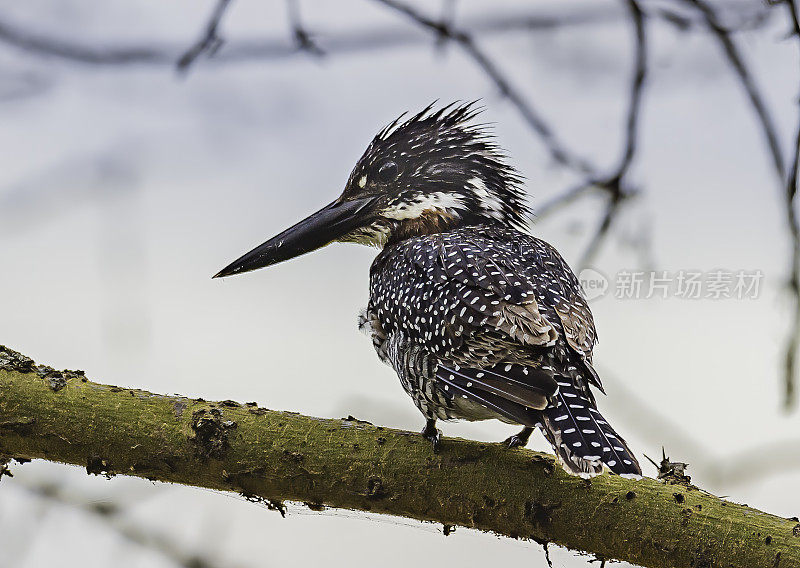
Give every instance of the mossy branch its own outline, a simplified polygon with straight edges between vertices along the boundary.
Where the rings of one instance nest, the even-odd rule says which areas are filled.
[[[418,434],[385,428],[354,420],[319,419],[230,401],[210,402],[105,385],[87,380],[81,372],[56,371],[0,346],[0,456],[55,461],[84,466],[89,473],[133,475],[153,480],[238,492],[274,505],[288,499],[316,508],[324,506],[389,514],[454,526],[470,527],[511,537],[550,542],[608,559],[617,559],[652,568],[800,568],[800,523],[725,501],[689,485],[671,485],[650,479],[632,480],[606,474],[587,480],[567,475],[548,455],[459,439],[444,439],[438,454]]]

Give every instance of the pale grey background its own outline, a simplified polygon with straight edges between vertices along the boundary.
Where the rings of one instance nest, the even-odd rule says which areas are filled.
[[[201,60],[183,79],[168,65],[95,66],[36,56],[0,42],[0,299],[0,342],[57,367],[85,369],[91,378],[161,392],[246,401],[326,417],[354,416],[388,426],[418,430],[422,421],[391,370],[378,363],[369,341],[356,331],[355,315],[367,298],[368,267],[375,250],[340,244],[274,269],[220,282],[209,277],[229,261],[338,195],[350,170],[376,130],[404,110],[415,110],[433,100],[482,99],[501,143],[525,175],[534,208],[567,188],[577,178],[552,163],[542,145],[476,67],[453,46],[438,50],[403,18],[368,1],[302,3],[304,21],[324,46],[326,34],[391,27],[421,38],[415,44],[314,58],[304,55],[237,63]],[[643,267],[643,260],[623,242],[644,234],[652,244],[647,264],[660,270],[760,269],[766,274],[758,300],[618,300],[608,296],[592,303],[601,338],[595,355],[609,394],[599,405],[640,455],[658,456],[662,442],[673,457],[689,462],[695,482],[710,490],[783,516],[800,514],[800,415],[780,412],[780,357],[789,316],[782,289],[788,252],[779,189],[751,109],[712,36],[703,30],[684,33],[656,18],[649,22],[652,67],[641,122],[641,148],[631,175],[644,193],[626,208],[613,238],[593,266],[607,274]],[[120,535],[139,530],[161,536],[170,550],[202,555],[215,566],[272,566],[545,565],[539,546],[460,529],[445,540],[439,526],[360,514],[290,507],[287,519],[230,495],[118,477],[106,482],[75,468],[39,462],[13,468],[17,476],[0,482],[0,566],[174,567],[169,557]],[[618,2],[458,2],[458,17],[472,23],[488,13],[560,14],[602,9],[609,17],[596,24],[478,36],[519,88],[533,99],[569,146],[610,168],[617,161],[631,62],[632,29]],[[209,2],[109,2],[0,1],[0,20],[41,34],[99,45],[165,43],[180,51],[197,39],[213,4]],[[797,121],[798,51],[781,13],[754,2],[734,5],[767,15],[767,24],[736,35],[771,106],[788,156]],[[275,38],[291,46],[284,4],[235,0],[224,21],[223,34],[229,40]],[[591,197],[533,227],[575,263],[596,221],[601,200]],[[124,507],[115,525],[30,491],[55,482],[66,500],[112,501]],[[500,441],[513,431],[501,423],[443,424],[445,435]],[[556,566],[585,566],[588,558],[554,549]],[[767,454],[738,460],[738,454],[770,445]],[[654,408],[680,426],[666,430]]]

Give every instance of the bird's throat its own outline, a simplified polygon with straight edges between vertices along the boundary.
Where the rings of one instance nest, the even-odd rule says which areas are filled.
[[[429,210],[424,212],[418,217],[396,221],[391,231],[387,244],[391,244],[406,240],[410,238],[431,234],[441,233],[452,230],[461,225],[462,220],[459,215],[447,211],[435,210]]]

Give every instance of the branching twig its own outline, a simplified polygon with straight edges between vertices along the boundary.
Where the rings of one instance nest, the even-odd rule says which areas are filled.
[[[60,38],[33,31],[7,21],[0,21],[0,42],[34,56],[58,59],[78,64],[112,66],[135,65],[172,65],[187,51],[184,46],[172,43],[149,42],[141,45],[94,45],[75,39]],[[619,20],[619,13],[606,8],[588,5],[572,12],[560,11],[556,14],[522,12],[513,14],[487,13],[462,24],[472,34],[491,35],[512,32],[542,31],[599,24]],[[414,45],[420,42],[419,35],[392,27],[370,28],[326,35],[325,52],[343,54]],[[251,38],[237,41],[229,41],[211,61],[216,64],[288,58],[298,54],[296,47],[280,38],[267,39]],[[680,17],[680,26],[684,29],[705,30],[705,24],[702,20]],[[736,11],[753,7],[753,2],[726,2],[725,9]],[[665,16],[662,10],[652,14],[675,25],[676,18]],[[745,27],[728,30],[752,29],[753,23],[744,22]],[[762,25],[765,19],[755,19],[755,25]]]
[[[785,167],[778,134],[763,97],[736,44],[729,29],[723,26],[715,9],[704,0],[683,0],[684,2],[697,8],[702,14],[712,32],[719,42],[728,61],[735,72],[742,86],[745,90],[751,104],[758,118],[761,129],[765,137],[775,172],[782,185],[785,179]]]
[[[647,39],[645,25],[645,17],[636,0],[624,0],[635,29],[635,58],[624,130],[625,134],[622,154],[619,164],[613,174],[607,179],[601,182],[595,182],[595,186],[606,190],[608,198],[604,214],[579,263],[581,267],[587,266],[594,258],[610,230],[612,225],[619,213],[622,203],[636,193],[626,187],[626,176],[635,156],[638,145],[638,128],[643,90],[647,74],[648,60]]]
[[[542,139],[552,158],[558,163],[587,175],[594,175],[597,169],[587,160],[579,156],[564,146],[555,133],[539,112],[522,93],[517,90],[494,62],[475,42],[472,35],[445,22],[428,17],[406,3],[395,0],[376,0],[380,3],[397,11],[424,28],[435,34],[437,38],[446,38],[460,46],[463,50],[494,84],[500,93],[510,101],[533,131]]]
[[[190,67],[200,55],[205,54],[212,56],[219,48],[224,43],[218,33],[219,25],[224,14],[230,3],[230,0],[218,0],[207,23],[203,34],[178,60],[176,64],[177,70],[184,73],[188,71]]]
[[[586,182],[562,195],[548,205],[544,213],[540,211],[538,216],[542,217],[557,207],[573,200],[591,188],[599,188],[608,193],[608,203],[601,221],[582,258],[582,266],[591,260],[603,242],[619,212],[622,202],[635,193],[624,186],[624,178],[636,152],[638,119],[642,93],[647,67],[646,39],[644,25],[644,15],[635,0],[627,0],[626,5],[636,28],[636,56],[629,107],[626,119],[624,151],[619,165],[610,177],[601,180],[595,165],[566,148],[543,118],[526,97],[514,87],[491,58],[477,46],[471,35],[444,21],[438,21],[423,14],[411,6],[396,0],[377,0],[381,3],[403,14],[416,23],[444,38],[454,41],[469,56],[519,112],[533,131],[542,139],[551,156],[557,163],[573,169],[588,177]]]
[[[619,163],[610,175],[604,178],[595,175],[555,197],[537,209],[537,217],[542,218],[569,204],[587,193],[600,191],[606,195],[607,203],[594,234],[590,239],[578,265],[585,268],[596,255],[620,212],[622,203],[638,193],[627,185],[626,176],[635,156],[638,145],[638,127],[642,98],[648,67],[647,39],[644,14],[635,0],[625,0],[625,4],[634,26],[635,33],[634,68],[631,81],[629,100],[625,117],[623,148]]]

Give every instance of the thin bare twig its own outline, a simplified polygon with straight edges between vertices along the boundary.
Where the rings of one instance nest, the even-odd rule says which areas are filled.
[[[581,182],[538,206],[535,213],[537,218],[541,219],[556,212],[566,206],[575,201],[592,190],[597,188],[590,182]]]
[[[596,231],[582,256],[578,266],[585,267],[593,260],[608,234],[620,211],[622,203],[636,193],[632,190],[626,187],[625,179],[635,156],[638,146],[638,128],[643,91],[648,69],[647,63],[648,49],[644,15],[636,0],[624,0],[635,29],[635,57],[629,97],[628,110],[626,114],[624,145],[620,162],[610,177],[604,181],[596,182],[596,186],[605,189],[609,195],[604,213]]]
[[[728,61],[746,92],[757,117],[768,146],[774,169],[782,187],[785,209],[791,244],[791,256],[789,260],[790,273],[787,285],[793,307],[793,315],[784,358],[785,362],[784,381],[784,409],[791,410],[796,404],[795,385],[797,346],[800,336],[800,226],[794,206],[794,199],[797,188],[796,169],[787,176],[777,131],[763,97],[758,87],[729,31],[723,26],[715,9],[703,0],[683,0],[699,10],[722,47]],[[787,0],[793,20],[796,10],[792,1]]]
[[[607,195],[607,203],[594,234],[590,240],[579,262],[579,267],[585,267],[593,260],[608,235],[624,201],[635,195],[637,191],[629,187],[625,179],[636,153],[638,145],[638,127],[643,91],[647,73],[647,41],[645,25],[645,15],[635,0],[625,0],[626,9],[634,25],[635,33],[635,57],[628,104],[625,121],[623,149],[619,163],[610,175],[604,178],[594,176],[553,198],[537,210],[537,217],[541,219],[581,197],[591,192],[601,191]]]
[[[794,148],[794,156],[789,172],[785,193],[786,213],[791,235],[792,243],[791,271],[788,286],[794,300],[794,309],[790,331],[788,335],[785,356],[784,399],[785,409],[790,410],[797,406],[797,397],[795,393],[795,383],[797,372],[797,352],[800,341],[800,229],[794,206],[798,187],[798,170],[800,166],[800,125],[798,125]],[[785,0],[792,25],[792,33],[800,43],[800,21],[797,4],[794,0]]]
[[[624,186],[624,178],[636,152],[637,129],[642,90],[646,74],[647,55],[645,42],[644,15],[635,0],[626,0],[626,6],[636,27],[636,59],[629,108],[626,118],[626,134],[623,155],[614,173],[606,179],[601,179],[595,166],[587,160],[566,148],[534,106],[514,87],[494,62],[475,42],[471,35],[447,22],[433,19],[404,3],[396,0],[377,0],[381,3],[403,14],[414,22],[435,33],[438,38],[446,38],[457,43],[487,76],[520,113],[530,128],[542,139],[552,158],[558,163],[586,175],[587,180],[584,184],[570,190],[550,203],[550,210],[575,199],[591,188],[600,188],[608,193],[608,203],[598,228],[582,257],[581,266],[589,262],[600,248],[620,210],[620,204],[635,193]]]
[[[789,412],[797,406],[795,387],[797,368],[797,351],[800,340],[800,224],[798,220],[794,201],[797,190],[797,157],[787,177],[777,131],[757,86],[728,30],[722,26],[714,8],[702,0],[683,0],[697,7],[703,14],[710,28],[722,46],[728,60],[741,82],[757,115],[769,149],[774,168],[783,187],[785,183],[784,199],[786,218],[790,235],[791,256],[789,260],[789,275],[787,287],[793,305],[790,329],[787,337],[784,358],[784,408]],[[797,10],[793,1],[786,0],[795,32],[797,33]],[[795,157],[800,150],[800,133],[799,131]]]
[[[321,57],[326,54],[323,50],[313,39],[302,23],[300,12],[299,0],[287,0],[287,10],[291,32],[296,45],[299,51],[304,51],[316,57]]]
[[[625,137],[625,148],[616,173],[611,177],[621,180],[626,174],[630,167],[637,149],[638,139],[638,126],[644,85],[647,74],[647,61],[648,51],[646,38],[645,19],[644,15],[636,0],[625,0],[630,17],[634,25],[635,33],[635,52],[634,71],[630,89],[629,106],[626,120]]]
[[[108,47],[99,48],[70,39],[62,39],[50,37],[32,32],[4,21],[0,21],[0,41],[25,52],[39,56],[59,58],[77,63],[95,65],[165,64],[172,60],[172,55],[164,48],[144,46]]]
[[[442,0],[442,4],[440,20],[445,26],[453,26],[455,22],[456,12],[456,0]],[[443,50],[447,43],[447,37],[439,36],[436,43],[436,47]]]
[[[579,261],[578,265],[580,269],[587,267],[596,256],[601,246],[610,232],[611,227],[619,212],[623,198],[621,193],[612,193],[609,197],[603,214],[600,222],[593,236],[590,240]]]
[[[78,64],[100,66],[173,65],[186,51],[185,46],[178,43],[149,41],[146,45],[93,45],[77,39],[52,37],[6,21],[0,21],[0,43],[20,50],[29,55],[60,60]],[[583,6],[578,10],[566,12],[562,9],[557,14],[524,12],[516,13],[489,13],[463,21],[462,26],[471,33],[485,36],[514,32],[548,31],[568,27],[579,27],[617,21],[620,13],[603,7]],[[325,35],[325,52],[341,54],[360,53],[377,49],[388,49],[420,44],[419,34],[392,27],[372,27]],[[262,60],[282,59],[299,55],[296,46],[278,37],[265,39],[260,37],[226,42],[209,62],[217,65]],[[703,31],[708,28],[702,20],[682,16],[678,18],[667,16],[662,9],[651,14],[682,29]],[[766,22],[765,18],[747,18],[736,28],[728,28],[730,32],[749,30]],[[731,11],[741,11],[752,7],[752,2],[728,2],[724,8]]]
[[[494,84],[500,93],[510,101],[533,131],[541,138],[553,159],[560,164],[587,175],[594,175],[597,170],[589,161],[568,149],[558,138],[552,129],[539,112],[510,82],[495,63],[475,42],[472,35],[444,21],[436,20],[423,14],[413,7],[397,0],[376,0],[380,3],[404,15],[414,22],[435,34],[437,38],[446,38],[460,46],[463,50]]]
[[[416,23],[437,34],[437,38],[446,38],[456,42],[497,87],[501,94],[507,98],[522,116],[530,128],[542,139],[552,158],[558,163],[584,174],[587,178],[585,184],[574,189],[557,199],[553,205],[573,200],[589,188],[598,187],[608,192],[609,201],[599,227],[583,255],[581,267],[592,259],[607,235],[623,201],[632,193],[624,188],[623,179],[632,161],[636,148],[636,134],[642,89],[646,72],[646,61],[644,16],[635,0],[626,0],[627,7],[635,23],[637,32],[636,68],[632,85],[632,94],[626,121],[626,138],[623,155],[620,164],[609,178],[601,181],[596,167],[587,160],[566,148],[540,114],[523,94],[515,88],[489,56],[477,46],[471,35],[444,21],[438,21],[426,16],[407,4],[393,0],[377,0],[381,3],[403,14]]]
[[[147,529],[143,525],[126,520],[120,505],[110,500],[101,500],[76,493],[74,488],[68,491],[60,484],[46,481],[32,482],[22,477],[14,484],[23,488],[38,497],[55,504],[72,508],[99,519],[105,527],[114,531],[126,540],[143,548],[157,553],[178,567],[189,568],[214,568],[221,566],[204,555],[201,555],[192,550],[185,550],[173,540],[167,537],[160,531]]]
[[[223,41],[218,32],[219,25],[224,14],[230,3],[230,0],[218,0],[207,23],[203,34],[178,60],[176,64],[177,70],[184,73],[188,71],[190,67],[200,55],[205,54],[209,56],[213,55],[219,48],[222,45]]]
[[[764,99],[737,46],[732,37],[731,33],[722,23],[714,7],[703,0],[683,0],[684,2],[697,8],[706,20],[708,26],[719,42],[729,63],[735,72],[750,101],[751,105],[756,113],[763,133],[766,139],[773,166],[781,184],[785,183],[785,167],[778,134]]]

